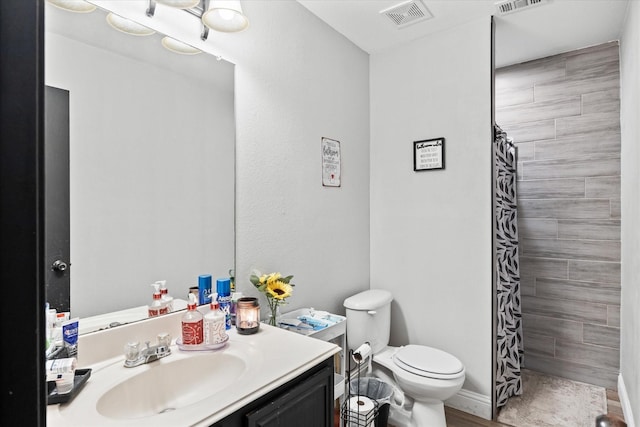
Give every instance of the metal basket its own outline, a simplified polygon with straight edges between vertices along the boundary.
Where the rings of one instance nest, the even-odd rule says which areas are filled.
[[[361,392],[366,390],[360,390],[361,378],[361,371],[360,366],[358,366],[356,378],[356,390],[352,390],[351,369],[350,365],[347,370],[347,381],[348,387],[347,398],[341,407],[341,418],[343,427],[373,427],[376,423],[379,412],[379,402],[375,399],[369,397]],[[363,404],[366,400],[372,403],[372,408],[365,412],[356,410],[354,412],[352,405],[354,398],[357,405]],[[363,360],[353,358],[353,350],[350,350],[349,362],[356,359],[357,366],[361,364]]]
[[[379,405],[377,401],[362,396],[352,395],[357,398],[364,397],[373,403],[373,409],[365,413],[358,411],[353,411],[350,406],[351,398],[347,399],[342,405],[341,414],[344,427],[367,427],[374,426],[374,423],[378,415],[378,411]]]

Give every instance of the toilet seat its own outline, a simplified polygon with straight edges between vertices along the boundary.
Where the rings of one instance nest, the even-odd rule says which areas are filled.
[[[454,379],[464,375],[464,366],[456,357],[444,351],[426,346],[418,345],[407,345],[399,349],[393,356],[393,361],[395,365],[404,370],[419,376],[437,379]]]

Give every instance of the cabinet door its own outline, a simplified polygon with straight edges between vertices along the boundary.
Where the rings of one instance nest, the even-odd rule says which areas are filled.
[[[331,427],[333,423],[332,411],[333,405],[333,368],[325,367],[314,375],[286,392],[272,401],[254,411],[247,414],[248,427],[298,427],[303,425],[307,427]]]

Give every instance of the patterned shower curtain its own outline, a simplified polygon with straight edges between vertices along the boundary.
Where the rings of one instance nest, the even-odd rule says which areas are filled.
[[[497,407],[503,406],[511,396],[522,394],[521,372],[520,368],[523,361],[522,320],[521,311],[517,221],[516,180],[516,171],[517,163],[515,146],[500,127],[495,126],[494,156],[495,180],[495,226],[496,238],[497,318],[497,349],[496,396]]]

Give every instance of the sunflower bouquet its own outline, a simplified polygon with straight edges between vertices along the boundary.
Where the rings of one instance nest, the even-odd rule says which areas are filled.
[[[259,276],[255,274],[250,275],[250,281],[260,292],[264,293],[267,299],[271,315],[269,318],[269,324],[277,327],[277,319],[279,307],[287,303],[286,299],[292,295],[293,287],[295,286],[291,281],[294,276],[291,275],[284,277],[279,273],[272,273],[268,274],[263,274]]]

